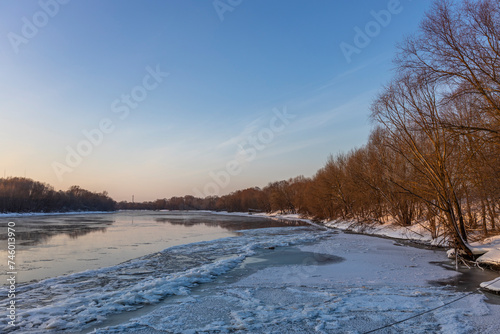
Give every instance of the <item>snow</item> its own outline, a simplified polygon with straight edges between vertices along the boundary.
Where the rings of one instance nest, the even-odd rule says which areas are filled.
[[[255,249],[260,248],[285,246],[319,240],[326,236],[308,227],[290,227],[286,229],[273,228],[245,231],[241,231],[241,236],[171,247],[163,251],[126,262],[116,266],[47,279],[36,283],[17,285],[16,304],[22,306],[18,311],[18,328],[11,327],[7,324],[8,318],[4,317],[0,319],[0,330],[7,332],[14,330],[35,330],[40,333],[54,331],[71,331],[80,329],[88,324],[98,323],[111,314],[134,310],[149,304],[154,304],[170,295],[186,295],[193,286],[209,282],[237,266],[247,257],[253,254]],[[1,286],[0,296],[7,296],[7,287]],[[8,300],[4,299],[0,301],[0,307],[7,307]]]
[[[18,328],[8,327],[6,317],[0,319],[0,331],[48,333],[55,332],[71,332],[94,328],[94,333],[227,333],[231,332],[254,333],[330,333],[334,332],[363,333],[394,323],[385,333],[497,333],[500,305],[486,304],[484,295],[477,293],[465,294],[432,282],[449,280],[459,274],[434,264],[444,260],[445,252],[405,246],[391,239],[375,238],[359,234],[348,234],[307,222],[316,226],[257,229],[242,231],[238,236],[177,246],[111,267],[88,271],[17,286],[16,302],[23,307],[18,309]],[[350,222],[327,222],[326,226],[432,244],[432,239],[424,227],[400,228],[390,225],[375,225],[366,227]],[[109,318],[118,314],[130,314],[146,305],[154,305],[151,310],[134,317],[126,317],[116,325],[103,325]],[[487,248],[494,260],[500,236],[473,246]],[[480,285],[485,288],[500,290],[500,278]],[[272,215],[273,219],[290,219],[308,221],[296,215]],[[0,296],[6,296],[6,287],[1,287]],[[5,299],[0,301],[0,307],[7,307]],[[252,214],[258,218],[268,214]]]
[[[390,222],[384,224],[374,223],[369,224],[365,222],[361,223],[356,221],[336,220],[324,222],[327,227],[369,235],[379,236],[397,239],[401,239],[433,246],[447,246],[447,240],[443,237],[433,238],[431,233],[425,222],[406,227],[397,225]],[[478,264],[500,266],[500,234],[477,242],[471,243],[469,246],[474,255],[481,255],[476,260]],[[306,221],[312,225],[319,226],[310,220],[301,218],[299,214],[291,214],[281,215],[277,213],[270,214],[264,213],[258,213],[257,215],[280,219],[285,219]],[[447,251],[447,256],[452,259],[455,255],[455,250],[451,249]],[[244,213],[240,213],[240,215],[249,215]],[[484,282],[485,285],[490,282]]]
[[[381,224],[377,223],[369,223],[363,222],[335,220],[336,221],[330,221],[325,223],[325,226],[364,234],[380,236],[399,239],[409,240],[415,242],[436,246],[443,246],[447,241],[442,237],[433,239],[430,230],[423,224],[416,224],[405,227],[390,223]]]
[[[337,229],[369,235],[379,236],[397,239],[401,239],[433,246],[447,246],[448,240],[441,235],[434,239],[426,222],[416,224],[409,226],[400,226],[390,222],[384,224],[361,222],[350,220],[334,220],[324,222],[324,226]],[[482,240],[484,241],[471,243],[470,247],[473,253],[477,255],[482,255],[477,260],[478,264],[496,265],[500,265],[500,235],[498,235]],[[316,224],[310,220],[302,218],[299,214],[257,213],[250,215],[247,213],[212,212],[219,214],[266,217],[277,219],[298,220],[303,221],[315,226],[321,227],[321,225]]]
[[[191,290],[189,295],[162,302],[155,310],[120,325],[96,329],[95,333],[228,333],[232,332],[253,333],[363,333],[401,320],[410,319],[390,327],[389,333],[497,333],[496,321],[482,322],[483,317],[500,314],[500,306],[485,304],[483,295],[476,293],[467,295],[442,286],[430,284],[428,280],[438,280],[452,277],[458,274],[430,263],[443,258],[444,252],[402,246],[392,240],[375,238],[359,235],[336,233],[313,243],[298,245],[299,250],[313,255],[299,264],[268,266],[257,271],[250,270],[258,261],[251,261],[251,255],[242,263],[232,277],[222,277],[213,282]],[[321,257],[326,255],[341,257],[343,261],[321,265]],[[272,258],[272,250],[256,260],[261,260],[265,257]]]
[[[472,243],[470,246],[473,252],[478,255],[483,254],[477,260],[478,263],[500,266],[500,235],[492,237],[482,240],[484,241]]]
[[[388,223],[383,225],[375,224],[370,225],[347,221],[333,221],[325,223],[326,226],[365,234],[383,236],[392,238],[409,240],[426,244],[443,246],[446,244],[446,240],[442,238],[438,239],[433,239],[429,230],[422,224],[416,224],[409,227],[403,227]],[[478,264],[500,266],[500,235],[488,238],[479,242],[475,242],[468,246],[475,255],[481,255],[476,260]],[[448,258],[453,258],[455,255],[455,249],[450,249],[447,253]],[[480,287],[487,286],[489,282],[483,282]],[[494,285],[488,290],[496,291]]]
[[[478,258],[477,261],[480,263],[496,265],[500,265],[500,248],[496,248],[490,250],[486,253]]]
[[[483,240],[479,242],[472,243],[470,247],[474,254],[478,255],[483,254],[475,260],[480,264],[482,264],[499,267],[500,265],[500,234]],[[480,284],[481,288],[495,292],[500,292],[500,276],[496,279],[491,281],[484,282]]]
[[[253,213],[252,215],[245,213],[211,212],[215,214],[220,214],[244,216],[252,216],[265,217],[273,219],[296,220],[302,221],[321,228],[327,227],[341,230],[354,232],[363,234],[379,236],[398,239],[402,239],[433,246],[442,246],[446,245],[447,241],[444,237],[433,238],[429,228],[426,223],[415,224],[407,227],[399,226],[390,222],[383,224],[375,223],[360,222],[352,220],[341,220],[325,221],[322,225],[314,223],[312,220],[304,218],[299,214],[262,213]]]
[[[500,292],[500,277],[490,281],[484,282],[480,284],[481,288],[486,289],[491,291]]]

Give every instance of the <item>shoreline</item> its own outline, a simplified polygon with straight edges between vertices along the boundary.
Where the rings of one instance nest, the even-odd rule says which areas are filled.
[[[96,333],[149,333],[153,329],[175,332],[191,330],[224,332],[242,329],[246,332],[282,332],[283,328],[291,331],[300,328],[302,332],[348,330],[365,332],[410,315],[408,322],[396,326],[397,330],[411,329],[423,322],[432,330],[452,326],[442,333],[483,333],[495,333],[489,319],[497,319],[500,306],[487,303],[488,294],[481,293],[473,287],[474,293],[460,289],[451,289],[446,285],[463,284],[459,273],[437,263],[443,259],[443,251],[410,245],[406,247],[392,238],[350,233],[311,222],[322,229],[302,227],[279,229],[249,229],[242,231],[244,235],[193,244],[183,244],[111,267],[38,282],[19,295],[19,301],[26,306],[50,286],[58,287],[51,293],[72,298],[55,298],[54,303],[46,304],[42,298],[35,308],[25,310],[27,317],[21,325],[35,324],[42,331],[54,329],[71,331],[76,321],[96,323],[83,329],[97,329]],[[295,215],[251,215],[236,212],[236,216],[310,222]],[[164,265],[187,259],[188,268],[172,271]],[[415,322],[411,318],[430,308],[429,314]],[[88,311],[78,312],[81,303],[89,304]],[[484,321],[489,322],[485,331],[481,331],[479,325]],[[454,299],[466,297],[467,303],[455,303]],[[458,321],[472,315],[473,323]],[[442,310],[437,310],[451,301],[454,305]],[[348,314],[357,314],[353,323]],[[92,291],[88,291],[88,282],[92,282]],[[469,330],[455,331],[467,325]],[[153,305],[141,310],[142,305]],[[110,321],[100,323],[101,318]]]
[[[447,247],[442,240],[432,240],[431,235],[424,235],[418,231],[389,224],[380,225],[378,228],[373,226],[376,224],[369,225],[365,223],[361,223],[356,221],[328,221],[317,223],[310,219],[301,217],[297,214],[256,213],[249,214],[242,212],[235,212],[233,213],[224,211],[220,212],[214,211],[209,211],[214,214],[229,215],[252,217],[260,217],[272,219],[280,219],[293,221],[296,220],[302,221],[314,226],[325,229],[335,229],[350,232],[357,234],[386,238],[396,240],[408,241],[416,244],[446,249]]]
[[[384,224],[371,224],[358,222],[353,220],[345,221],[336,220],[317,223],[307,218],[303,218],[298,214],[256,213],[217,211],[202,210],[202,212],[218,215],[263,218],[290,221],[300,221],[325,230],[330,229],[334,229],[363,235],[379,237],[404,242],[409,242],[418,245],[443,249],[449,248],[445,243],[445,238],[432,239],[430,231],[418,223],[409,227],[402,227],[388,223]],[[485,239],[482,243],[478,242],[470,244],[472,248],[484,254],[477,259],[477,266],[481,269],[486,269],[499,274],[498,279],[492,281],[484,282],[480,285],[482,289],[498,294],[500,290],[500,235]],[[0,218],[17,218],[71,215],[112,214],[122,211],[137,211],[135,210],[119,210],[117,211],[83,211],[35,213],[0,213]],[[200,210],[184,210],[187,211],[200,212]]]
[[[420,245],[445,249],[451,248],[445,244],[446,240],[443,238],[433,239],[429,231],[418,224],[408,227],[402,227],[388,223],[378,225],[374,223],[369,224],[351,220],[349,221],[326,221],[321,224],[315,223],[311,219],[303,218],[296,214],[258,213],[252,213],[234,212],[238,216],[247,216],[266,217],[272,219],[298,220],[309,223],[314,226],[331,229],[336,229],[357,234],[384,238],[401,241],[406,241]],[[478,268],[484,270],[489,270],[499,275],[499,277],[493,280],[482,283],[477,287],[494,294],[500,294],[500,235],[487,238],[481,242],[475,242],[471,244],[471,248],[484,252],[481,256],[476,259]],[[228,212],[212,212],[216,214],[234,214]],[[484,265],[486,268],[479,266]]]
[[[0,213],[0,218],[21,218],[30,217],[51,216],[68,215],[91,214],[107,214],[116,213],[120,211],[70,211],[68,212],[40,212],[18,213]]]
[[[118,316],[112,322],[98,328],[95,333],[126,333],[145,334],[158,331],[175,333],[188,332],[294,332],[368,332],[391,324],[395,331],[422,333],[496,333],[496,320],[500,311],[500,305],[488,304],[483,294],[453,290],[434,282],[458,279],[460,275],[435,263],[442,255],[432,251],[398,245],[387,238],[371,238],[367,235],[341,233],[329,229],[335,237],[297,245],[285,245],[276,249],[259,247],[254,254],[250,254],[237,266],[212,281],[191,288],[188,294],[166,299],[144,312]]]

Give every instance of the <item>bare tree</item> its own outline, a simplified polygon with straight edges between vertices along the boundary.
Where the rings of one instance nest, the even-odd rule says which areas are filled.
[[[373,105],[373,117],[387,128],[389,139],[388,143],[390,148],[403,157],[414,170],[419,177],[411,183],[405,183],[395,180],[397,186],[428,204],[440,210],[447,216],[449,234],[453,236],[458,247],[464,251],[470,257],[474,257],[467,244],[467,235],[459,193],[461,182],[460,174],[456,171],[453,157],[456,152],[457,148],[452,142],[452,137],[448,131],[440,126],[441,119],[436,85],[419,77],[408,75],[397,78],[385,88]]]
[[[466,119],[460,118],[443,119],[442,125],[461,133],[478,134],[500,146],[500,0],[483,0],[475,1],[465,0],[459,3],[448,0],[441,0],[435,2],[422,22],[419,33],[409,38],[400,45],[400,51],[396,59],[399,70],[406,72],[410,72],[440,84],[439,90],[446,93],[446,101],[452,101],[463,96],[475,101],[475,117]]]

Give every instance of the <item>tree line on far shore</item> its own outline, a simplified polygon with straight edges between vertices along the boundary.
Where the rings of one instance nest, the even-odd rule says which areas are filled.
[[[0,213],[57,212],[84,211],[113,211],[117,209],[116,202],[108,196],[107,192],[98,193],[89,191],[76,186],[72,186],[66,191],[55,191],[53,187],[47,184],[26,178],[13,177],[11,178],[0,178]]]

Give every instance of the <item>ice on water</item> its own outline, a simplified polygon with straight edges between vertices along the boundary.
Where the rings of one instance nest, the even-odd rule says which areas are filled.
[[[190,287],[209,281],[235,267],[257,248],[283,246],[317,240],[323,236],[309,227],[290,227],[285,229],[277,228],[243,231],[242,236],[225,238],[211,241],[171,247],[161,252],[141,257],[116,266],[48,279],[36,283],[18,286],[16,301],[18,308],[18,329],[8,326],[6,318],[0,319],[0,325],[3,331],[24,330],[50,331],[75,330],[98,323],[106,318],[110,314],[133,310],[148,304],[154,304],[169,295],[188,295]],[[3,299],[0,307],[6,307],[7,300]],[[5,296],[5,291],[0,291],[0,295]]]
[[[462,295],[453,289],[429,284],[429,280],[446,279],[456,274],[430,263],[444,259],[444,253],[408,247],[391,240],[319,230],[313,227],[288,227],[244,231],[238,236],[174,247],[115,266],[46,280],[37,283],[21,286],[18,296],[20,332],[73,332],[86,328],[97,333],[269,333],[363,333],[419,314],[444,305]],[[380,333],[495,333],[495,319],[481,294],[472,294],[450,306],[441,308],[380,331]],[[245,260],[266,248],[294,245],[304,252],[340,257],[345,260],[319,264],[314,261],[278,266],[260,267],[237,279],[228,279],[234,272],[259,263]],[[136,309],[149,304],[157,304],[151,311],[135,318],[121,321],[119,325],[103,327],[102,322],[111,315]],[[2,318],[4,331],[10,331]],[[490,319],[492,325],[485,323],[483,319]]]
[[[390,240],[356,235],[337,234],[314,244],[299,246],[304,251],[341,256],[345,261],[324,265],[296,265],[268,267],[229,284],[201,286],[189,295],[161,305],[152,312],[120,325],[97,330],[96,333],[235,333],[363,333],[423,313],[424,314],[376,333],[495,333],[495,318],[478,332],[477,327],[490,312],[481,294],[472,294],[448,307],[444,307],[428,313],[426,311],[442,306],[464,295],[450,288],[431,285],[428,281],[457,275],[431,263],[441,258],[444,253],[402,246]]]

